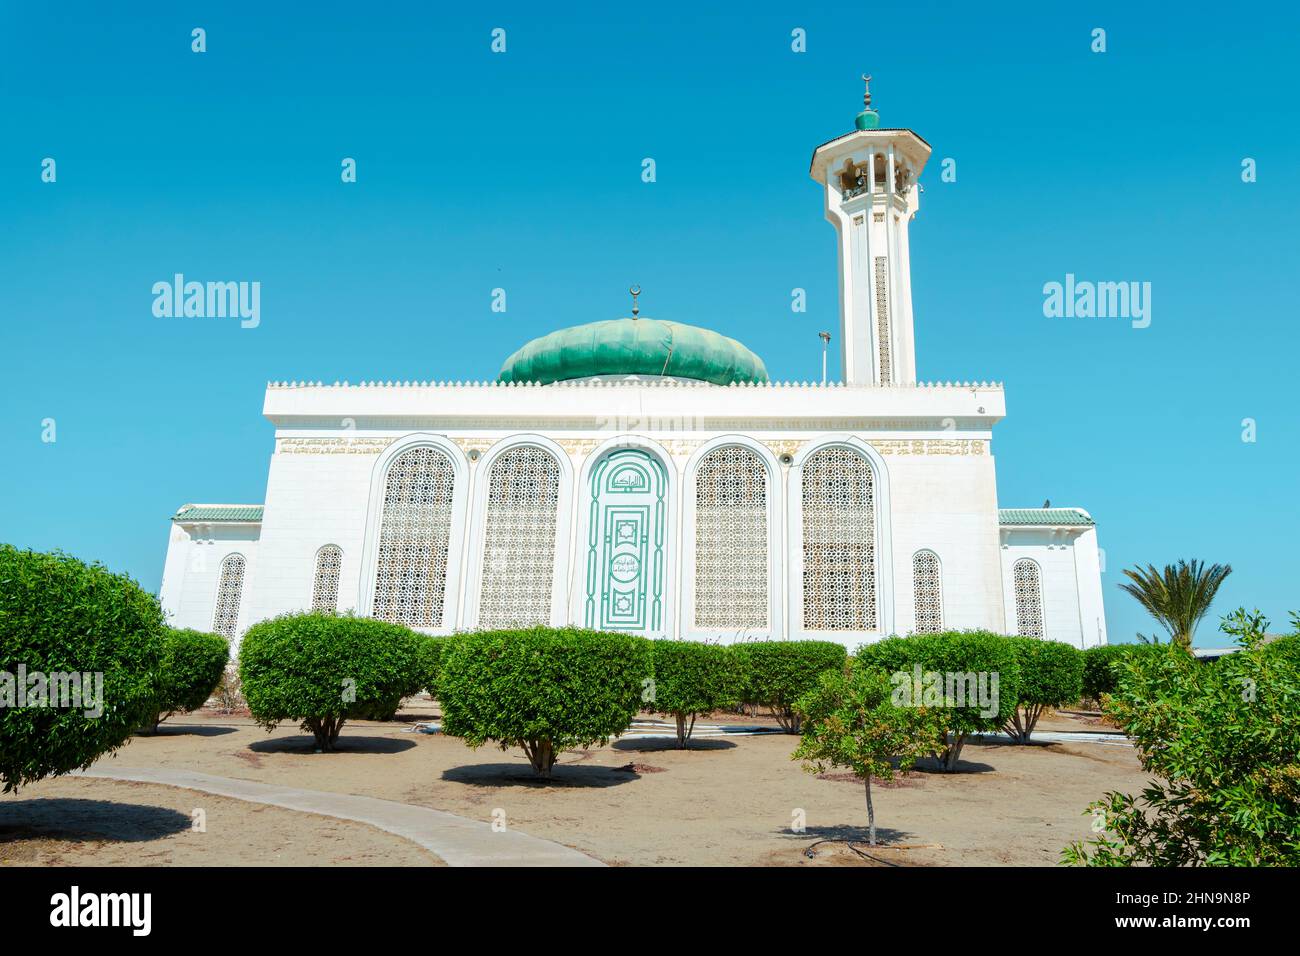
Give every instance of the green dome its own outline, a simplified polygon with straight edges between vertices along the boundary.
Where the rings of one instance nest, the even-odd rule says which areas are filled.
[[[498,382],[550,384],[554,382],[603,375],[634,375],[683,377],[721,385],[768,382],[764,361],[737,341],[707,329],[648,318],[622,318],[561,329],[527,343],[507,359],[498,375]]]

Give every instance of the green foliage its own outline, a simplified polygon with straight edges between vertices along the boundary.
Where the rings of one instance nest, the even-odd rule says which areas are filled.
[[[420,635],[419,662],[420,685],[413,692],[423,689],[433,698],[438,699],[437,684],[443,660],[449,645],[449,638],[426,635]]]
[[[736,658],[727,647],[692,641],[654,640],[652,644],[654,674],[653,695],[647,703],[647,710],[675,716],[679,747],[687,747],[697,717],[739,703],[741,695],[740,675]]]
[[[1112,693],[1117,686],[1120,674],[1119,664],[1135,654],[1149,653],[1151,648],[1167,647],[1169,645],[1135,644],[1108,644],[1091,647],[1083,652],[1083,666],[1082,697],[1101,702],[1104,694]]]
[[[802,740],[791,759],[803,760],[805,771],[821,774],[830,766],[846,767],[864,781],[870,844],[876,845],[876,831],[871,789],[872,776],[887,781],[893,779],[895,770],[906,771],[920,757],[942,748],[944,714],[924,706],[899,706],[894,702],[893,683],[884,671],[852,659],[840,669],[821,673],[816,686],[794,705],[802,718]]]
[[[1030,637],[1006,637],[1019,665],[1020,681],[1016,709],[1003,729],[1019,743],[1028,743],[1035,726],[1045,709],[1077,702],[1081,697],[1083,676],[1083,653],[1069,644]]]
[[[395,712],[401,699],[421,687],[423,676],[420,670],[420,636],[403,626],[371,619],[325,613],[295,613],[260,622],[248,630],[241,643],[239,670],[242,691],[254,720],[271,731],[283,720],[299,720],[303,730],[311,730],[321,751],[331,751],[347,719],[381,719]]]
[[[99,564],[89,565],[66,555],[21,551],[10,545],[0,545],[0,776],[6,793],[41,778],[87,767],[102,754],[120,747],[149,717],[156,695],[164,619],[157,601],[127,576],[113,574]],[[82,697],[82,707],[17,706],[19,667],[28,675],[82,674],[90,676],[92,702]],[[95,675],[102,675],[102,693],[95,694]],[[28,682],[25,692],[37,689]]]
[[[159,693],[152,722],[154,727],[172,713],[192,711],[203,705],[221,681],[229,658],[229,642],[220,635],[193,630],[167,627],[164,633],[160,662]]]
[[[1190,649],[1196,627],[1208,611],[1219,588],[1232,570],[1230,566],[1214,564],[1207,569],[1202,561],[1193,560],[1167,566],[1159,571],[1152,564],[1145,568],[1123,569],[1131,583],[1119,584],[1120,588],[1135,598],[1169,634],[1171,642],[1186,650]]]
[[[800,641],[754,641],[732,645],[731,652],[738,664],[743,685],[743,703],[769,706],[782,729],[789,733],[799,733],[800,719],[794,707],[796,701],[816,687],[821,673],[842,668],[848,655],[842,644],[827,641],[804,640]]]
[[[458,635],[448,644],[438,681],[439,699],[443,709],[443,732],[476,748],[493,741],[504,750],[517,745],[525,751],[535,772],[548,777],[559,751],[605,742],[628,728],[641,707],[653,670],[651,642],[641,637],[571,628],[536,627],[529,629],[488,631]]]
[[[972,630],[896,637],[865,645],[858,650],[858,659],[893,675],[905,674],[920,678],[928,698],[935,683],[943,699],[942,712],[946,732],[944,749],[938,753],[946,770],[955,770],[964,743],[969,733],[998,731],[1014,714],[1020,694],[1020,668],[1015,651],[1004,636],[989,632]],[[972,691],[980,686],[997,692],[982,700]],[[974,675],[974,689],[963,675]],[[937,681],[926,675],[937,675]]]
[[[1062,852],[1065,863],[1099,866],[1300,865],[1300,663],[1293,654],[1272,652],[1263,642],[1268,620],[1240,609],[1223,621],[1224,630],[1238,636],[1244,649],[1207,667],[1175,646],[1166,645],[1151,653],[1130,655],[1121,661],[1118,687],[1107,697],[1106,712],[1134,741],[1143,769],[1155,777],[1139,797],[1111,791],[1085,811],[1104,823],[1106,832],[1090,841],[1073,843]]]

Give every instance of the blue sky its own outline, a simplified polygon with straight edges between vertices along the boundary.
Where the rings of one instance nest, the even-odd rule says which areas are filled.
[[[157,590],[171,512],[185,501],[262,501],[273,429],[259,414],[267,379],[488,379],[523,341],[557,327],[626,314],[628,284],[641,283],[644,314],[712,327],[746,341],[783,380],[820,375],[818,330],[837,323],[835,239],[807,170],[812,148],[852,128],[866,69],[885,126],[910,126],[935,147],[911,235],[918,366],[922,380],[1003,380],[1009,413],[994,435],[1002,506],[1083,505],[1097,518],[1107,563],[1104,585],[1112,641],[1151,631],[1151,622],[1117,587],[1121,567],[1193,556],[1234,565],[1212,617],[1241,604],[1260,607],[1280,626],[1296,606],[1300,405],[1296,400],[1297,150],[1293,75],[1300,14],[1282,4],[1253,4],[1229,25],[1220,5],[1141,8],[1121,3],[909,4],[907,18],[861,6],[753,3],[709,13],[702,4],[582,5],[560,14],[529,4],[499,4],[447,14],[435,4],[98,3],[0,5],[0,395],[0,540],[97,559]],[[236,320],[154,318],[150,287],[174,275],[261,282],[261,326],[242,330]],[[1152,323],[1043,317],[1042,286],[1069,273],[1085,279],[1152,283]],[[341,158],[357,159],[358,183],[340,183]],[[790,312],[792,288],[807,289],[809,313]],[[191,53],[191,28],[206,28],[208,52]],[[508,313],[490,311],[492,288],[507,289]],[[657,183],[640,182],[642,158],[656,159]],[[56,158],[57,183],[40,182],[43,158]],[[507,53],[489,51],[494,27],[506,29]],[[792,29],[807,30],[807,53],[791,52]],[[1257,160],[1258,182],[1241,182],[1243,158]],[[942,158],[956,160],[957,181],[939,181]],[[1106,53],[1090,52],[1095,27],[1106,29]],[[1242,442],[1242,419],[1257,421],[1257,442]],[[56,419],[57,442],[41,442],[44,418]],[[1211,621],[1197,643],[1219,643]]]

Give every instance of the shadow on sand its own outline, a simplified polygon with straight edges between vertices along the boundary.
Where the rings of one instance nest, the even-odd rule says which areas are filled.
[[[382,737],[348,736],[346,726],[335,744],[335,753],[393,754],[403,752],[417,746],[415,741]],[[314,737],[304,736],[285,737],[256,741],[248,745],[248,750],[261,754],[287,753],[292,754],[317,754]]]
[[[193,822],[188,815],[165,807],[91,799],[67,798],[0,799],[0,843],[23,839],[54,839],[72,842],[91,840],[108,840],[118,842],[146,842],[189,830]]]

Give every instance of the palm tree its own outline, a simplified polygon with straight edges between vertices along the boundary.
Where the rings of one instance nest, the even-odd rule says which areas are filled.
[[[1228,565],[1214,564],[1206,568],[1204,562],[1193,560],[1167,566],[1160,572],[1152,564],[1144,568],[1124,569],[1123,573],[1133,582],[1118,585],[1135,598],[1169,634],[1171,642],[1189,651],[1196,627],[1208,611],[1220,586],[1233,569]]]

